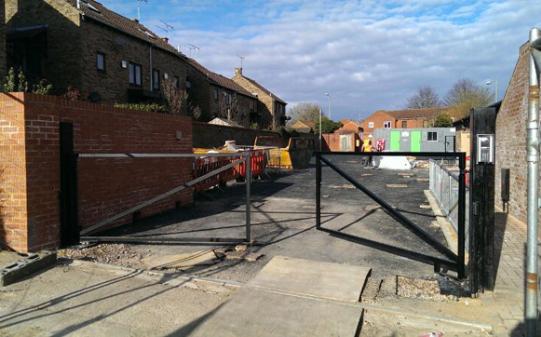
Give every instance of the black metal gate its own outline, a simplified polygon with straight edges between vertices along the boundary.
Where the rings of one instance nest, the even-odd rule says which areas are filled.
[[[61,246],[67,246],[79,243],[79,234],[80,230],[78,225],[77,175],[77,157],[73,150],[74,145],[73,138],[73,127],[72,123],[61,122],[60,125],[60,183],[59,204],[60,202]]]
[[[443,269],[456,271],[458,279],[464,279],[466,275],[465,264],[465,241],[466,237],[465,220],[465,201],[466,197],[465,174],[465,153],[450,152],[444,153],[425,153],[395,152],[372,153],[333,152],[316,152],[315,156],[316,160],[316,228],[337,237],[356,242],[399,255],[423,262],[433,264],[437,273]],[[390,156],[410,156],[422,158],[458,159],[459,163],[458,234],[458,245],[456,254],[443,244],[434,238],[421,227],[406,217],[402,213],[348,174],[325,157],[327,155],[345,155],[349,156],[354,155],[372,158]],[[438,257],[425,254],[360,237],[323,227],[321,223],[321,197],[322,163],[337,173],[381,206],[389,215],[443,255],[445,258]]]

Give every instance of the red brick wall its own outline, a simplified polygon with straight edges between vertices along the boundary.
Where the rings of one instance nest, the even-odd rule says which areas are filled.
[[[129,152],[152,153],[167,152],[184,153],[192,151],[192,139],[191,120],[187,117],[112,108],[108,106],[79,102],[69,102],[57,97],[29,95],[19,96],[24,105],[24,116],[26,131],[22,136],[26,141],[25,147],[26,159],[21,155],[17,161],[26,161],[27,234],[27,251],[54,247],[58,244],[60,236],[59,207],[58,196],[60,185],[59,148],[59,122],[73,122],[75,151],[81,153],[108,153]],[[84,228],[189,180],[192,174],[192,159],[93,159],[83,158],[78,161],[79,224]],[[173,207],[177,201],[186,204],[192,201],[191,191],[186,191],[141,211],[143,216],[155,213]],[[179,140],[176,136],[178,131],[182,134]],[[120,221],[125,223],[131,220],[127,218]],[[12,246],[7,239],[6,244]]]
[[[523,45],[519,52],[519,57],[496,120],[496,141],[495,202],[497,206],[502,207],[501,198],[501,169],[510,168],[510,192],[509,213],[520,221],[526,222],[527,206],[527,167],[526,156],[528,91],[529,51],[529,45]]]
[[[380,111],[377,111],[362,121],[361,126],[363,128],[365,137],[372,134],[374,130],[380,128],[384,128],[384,122],[391,121],[391,125],[395,126],[394,125],[395,121],[394,117],[384,112]],[[371,122],[375,123],[373,128],[369,128],[369,123]]]
[[[335,133],[328,134],[322,134],[323,142],[323,150],[326,151],[339,152],[344,150],[341,149],[340,138],[341,134]],[[360,151],[360,147],[357,147],[357,144],[361,145],[360,139],[358,134],[342,134],[342,136],[348,136],[353,138],[352,143],[355,151]]]
[[[17,100],[22,99],[22,95],[12,95],[0,93],[0,242],[9,247],[17,251],[26,251],[28,246],[26,233],[27,221],[26,178],[25,173],[25,135],[24,106]]]

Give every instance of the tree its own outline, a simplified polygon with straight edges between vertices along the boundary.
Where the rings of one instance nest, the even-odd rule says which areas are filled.
[[[426,86],[418,89],[417,93],[408,99],[408,108],[417,109],[435,107],[440,106],[441,102],[439,97],[432,87]]]
[[[187,114],[187,94],[185,90],[178,88],[176,83],[171,80],[167,79],[162,81],[162,90],[165,102],[169,112],[172,114]]]
[[[340,122],[336,122],[330,119],[326,116],[322,116],[321,126],[322,132],[323,133],[331,133],[340,128],[342,124]],[[319,134],[319,119],[317,123],[316,122],[315,132]]]
[[[311,121],[317,124],[319,124],[320,105],[313,103],[299,103],[289,109],[287,114],[291,117],[291,122],[302,120],[300,121]]]
[[[435,119],[434,123],[434,127],[450,127],[453,125],[453,121],[450,115],[446,113],[440,113]]]
[[[472,81],[468,79],[461,79],[455,83],[448,93],[445,99],[446,106],[449,106],[451,117],[459,119],[469,114],[471,108],[488,106],[492,101],[492,96],[488,90],[477,85]]]

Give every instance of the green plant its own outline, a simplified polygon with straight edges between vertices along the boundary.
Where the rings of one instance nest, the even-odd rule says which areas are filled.
[[[38,83],[34,85],[32,89],[32,93],[40,95],[49,95],[52,93],[53,89],[53,85],[46,80],[47,79],[43,79],[38,82]]]
[[[161,104],[153,103],[146,104],[144,103],[117,103],[113,105],[115,108],[119,108],[133,110],[151,112],[161,112],[165,113],[169,112],[167,106]]]
[[[18,74],[17,89],[18,92],[28,92],[28,81],[27,83],[26,77],[22,69],[20,69]]]
[[[434,127],[450,127],[453,125],[453,121],[449,114],[445,113],[440,113],[436,118],[434,122]]]
[[[16,90],[17,84],[17,79],[14,68],[10,68],[3,84],[3,91],[6,92],[13,92]]]

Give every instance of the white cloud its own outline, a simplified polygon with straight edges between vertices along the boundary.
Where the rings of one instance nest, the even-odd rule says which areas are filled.
[[[499,80],[501,96],[513,70],[520,45],[527,40],[529,27],[541,24],[541,7],[536,0],[480,1],[423,0],[382,1],[326,0],[317,1],[284,0],[263,2],[263,7],[250,6],[243,15],[253,15],[253,20],[239,28],[218,31],[210,26],[204,30],[196,30],[183,26],[183,22],[170,22],[179,30],[171,37],[174,44],[192,43],[202,48],[194,56],[206,66],[225,75],[232,75],[233,70],[239,63],[238,55],[245,56],[245,72],[289,102],[313,101],[325,104],[324,91],[330,91],[333,96],[333,117],[340,118],[349,116],[366,115],[377,109],[401,108],[419,86],[432,85],[442,96],[458,78],[468,77],[481,83],[488,78]],[[204,5],[194,5],[197,11],[204,11]]]

